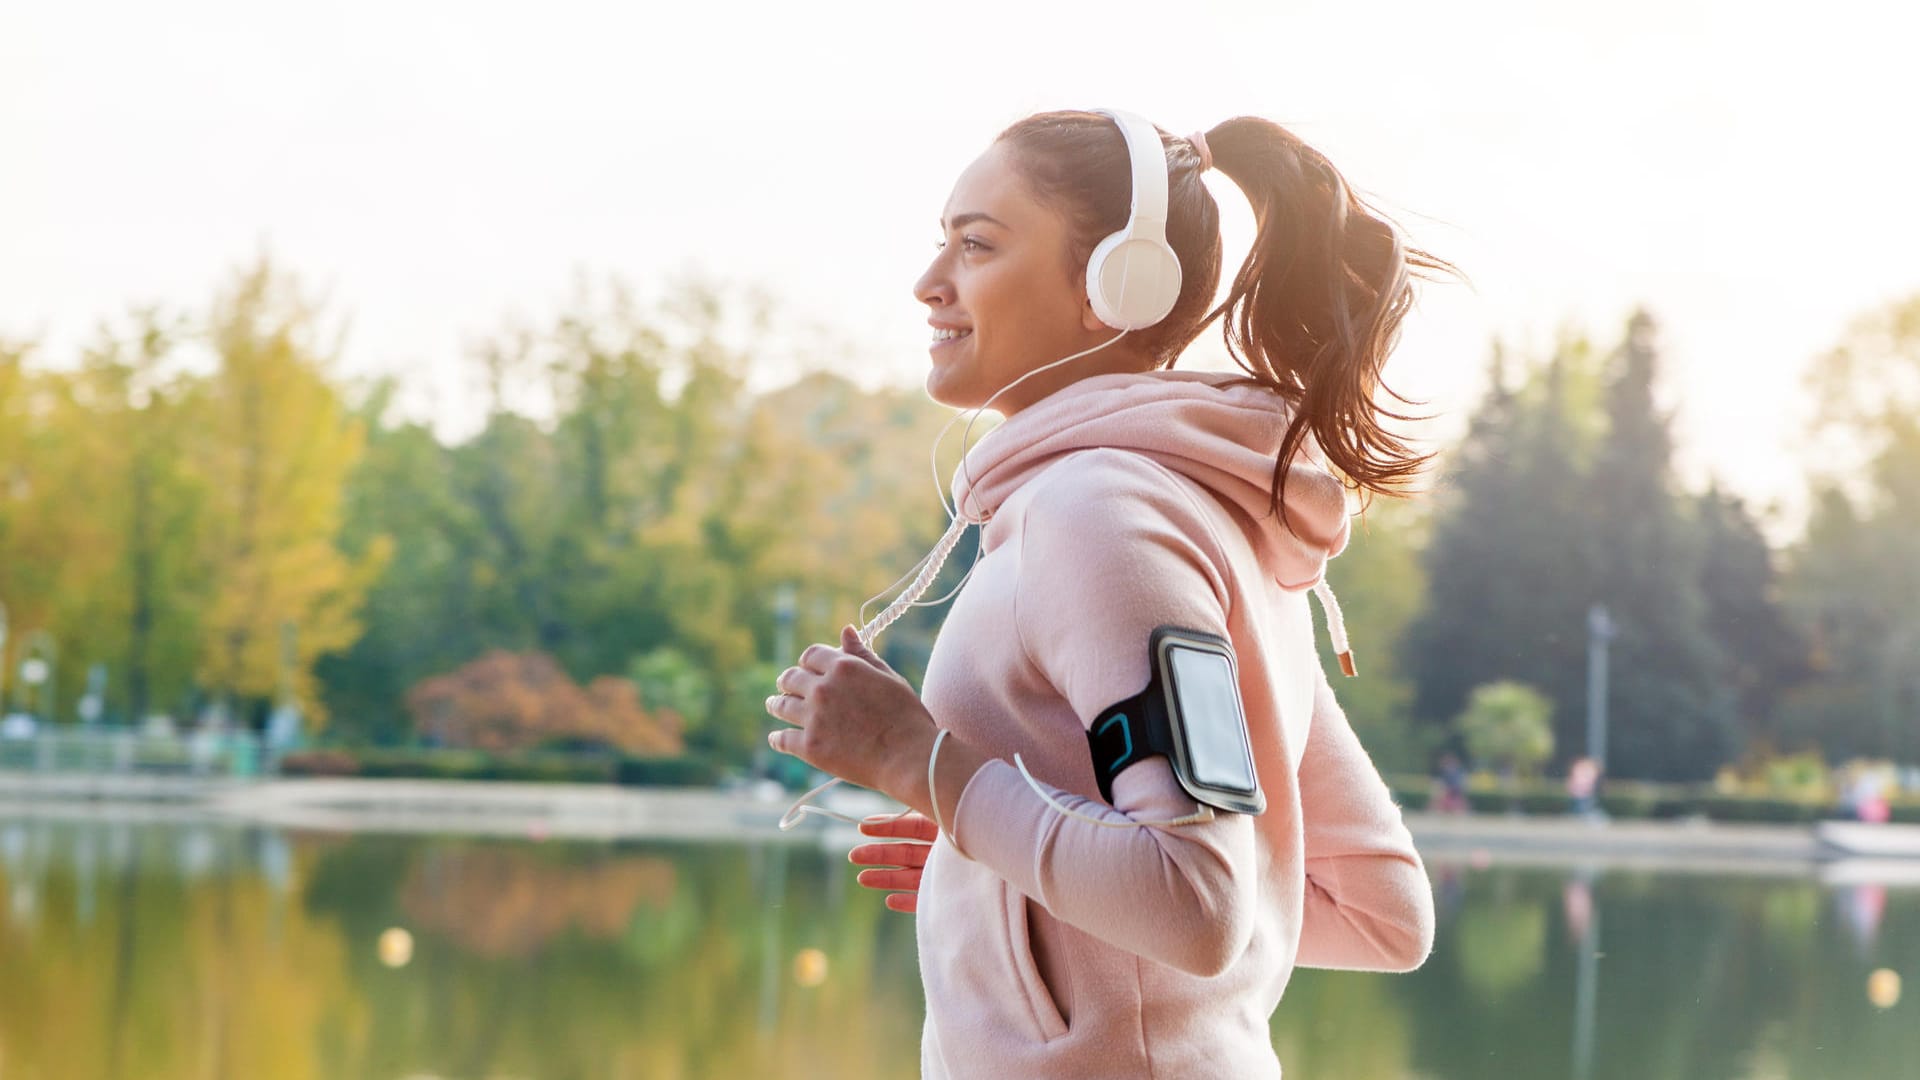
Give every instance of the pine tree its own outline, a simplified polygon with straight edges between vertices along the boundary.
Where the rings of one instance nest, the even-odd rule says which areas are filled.
[[[1720,663],[1715,676],[1736,707],[1738,744],[1743,748],[1763,744],[1782,745],[1775,726],[1775,710],[1783,692],[1808,674],[1806,641],[1789,620],[1781,601],[1772,551],[1744,501],[1713,486],[1696,501],[1703,555],[1701,583],[1706,606],[1706,630],[1716,645]]]
[[[1606,606],[1618,630],[1611,652],[1608,770],[1614,775],[1666,779],[1690,779],[1708,776],[1735,751],[1732,703],[1714,678],[1720,657],[1708,631],[1706,603],[1701,587],[1703,562],[1700,542],[1672,487],[1670,418],[1655,408],[1653,389],[1658,365],[1653,318],[1642,310],[1630,317],[1626,341],[1614,357],[1607,390],[1608,429],[1592,477],[1589,500],[1597,575],[1593,598]]]
[[[1565,339],[1550,360],[1517,388],[1509,387],[1503,356],[1496,348],[1490,392],[1472,420],[1466,441],[1451,457],[1437,504],[1437,521],[1425,561],[1429,602],[1408,632],[1402,659],[1415,684],[1414,714],[1425,723],[1444,728],[1461,711],[1475,686],[1510,679],[1538,687],[1554,701],[1555,746],[1583,744],[1584,692],[1584,613],[1591,593],[1592,557],[1583,502],[1581,463],[1590,452],[1591,364],[1584,342]]]

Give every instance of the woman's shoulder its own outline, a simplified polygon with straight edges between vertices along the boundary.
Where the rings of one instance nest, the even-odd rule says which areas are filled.
[[[1139,538],[1174,533],[1184,536],[1217,567],[1227,561],[1214,518],[1207,512],[1204,489],[1149,456],[1126,449],[1099,447],[1066,453],[1032,481],[1035,487],[1022,517],[1028,541],[1069,540],[1089,550],[1113,544],[1127,544]]]
[[[1197,502],[1187,480],[1145,454],[1121,448],[1095,447],[1071,451],[1044,469],[1032,482],[1036,487],[1030,506],[1045,512],[1085,511],[1097,508],[1122,508],[1137,511],[1156,511],[1170,506],[1198,510]]]

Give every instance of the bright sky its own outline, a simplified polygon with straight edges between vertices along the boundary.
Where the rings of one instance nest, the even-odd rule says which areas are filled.
[[[1910,211],[1920,165],[1912,118],[1917,9],[1871,0],[1788,6],[1693,0],[1403,2],[1111,2],[1066,10],[1038,3],[447,3],[16,0],[0,8],[0,334],[40,338],[51,361],[71,356],[96,321],[145,300],[195,307],[262,244],[349,317],[348,372],[404,371],[410,408],[458,437],[477,415],[465,350],[514,315],[539,319],[567,297],[576,272],[620,275],[647,293],[685,266],[773,289],[795,318],[845,334],[849,375],[919,386],[926,361],[925,309],[911,296],[953,179],[1005,124],[1037,109],[1110,105],[1131,109],[1180,134],[1247,112],[1284,123],[1315,145],[1426,247],[1465,266],[1477,286],[1430,289],[1410,320],[1388,381],[1459,416],[1479,391],[1491,337],[1540,353],[1564,323],[1614,342],[1637,301],[1663,320],[1667,403],[1679,413],[1683,468],[1696,483],[1710,471],[1749,496],[1795,502],[1803,472],[1800,375],[1854,315],[1920,288],[1920,216]],[[1250,240],[1250,213],[1231,182],[1214,173],[1235,260]]]

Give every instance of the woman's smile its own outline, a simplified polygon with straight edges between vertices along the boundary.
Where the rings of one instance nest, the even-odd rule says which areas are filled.
[[[971,336],[972,330],[952,330],[936,329],[933,340],[930,346],[930,352],[937,352],[945,346],[954,344]]]

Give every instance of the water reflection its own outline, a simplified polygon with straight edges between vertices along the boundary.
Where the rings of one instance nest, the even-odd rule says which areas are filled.
[[[878,894],[854,887],[843,854],[777,840],[761,844],[620,844],[301,834],[194,822],[171,825],[0,820],[0,1067],[8,1077],[890,1077],[915,1075],[923,1007],[915,967],[912,917],[884,910]],[[1665,1077],[1688,1080],[1902,1076],[1920,1056],[1920,1030],[1897,986],[1920,969],[1920,890],[1905,886],[1598,869],[1525,869],[1431,860],[1441,924],[1433,959],[1413,976],[1298,971],[1271,1028],[1289,1075],[1350,1078]]]

